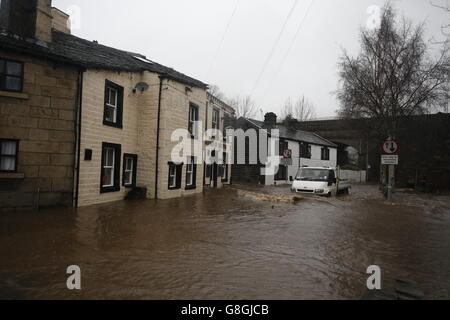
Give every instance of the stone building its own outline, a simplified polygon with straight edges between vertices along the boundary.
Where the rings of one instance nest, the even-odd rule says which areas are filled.
[[[320,167],[318,166],[336,167],[337,163],[337,145],[322,137],[314,133],[295,129],[286,124],[277,123],[277,116],[273,113],[266,113],[264,122],[252,119],[239,118],[236,122],[235,127],[245,131],[249,129],[255,129],[258,133],[262,130],[267,132],[269,136],[266,150],[260,151],[261,144],[259,135],[254,137],[252,142],[252,135],[246,136],[245,144],[245,164],[241,164],[238,158],[240,153],[235,147],[236,160],[232,170],[233,181],[256,183],[267,185],[280,184],[290,184],[295,178],[300,167]],[[280,165],[276,169],[274,174],[262,174],[262,170],[265,166],[265,159],[260,158],[261,153],[266,153],[265,157],[277,153],[280,158]],[[279,133],[278,137],[271,136],[271,129],[276,129]],[[279,144],[277,150],[271,150],[277,141],[277,139]],[[258,157],[252,160],[249,154],[258,155]]]
[[[0,210],[10,210],[14,208],[31,208],[41,206],[61,205],[70,206],[72,202],[76,126],[75,119],[77,106],[78,84],[80,66],[57,54],[60,44],[54,41],[51,27],[52,21],[51,1],[2,0],[0,11],[0,195]]]
[[[226,128],[233,129],[229,125],[230,119],[234,119],[235,115],[235,110],[223,101],[212,95],[207,93],[205,132],[209,129],[217,129],[221,134],[222,140],[219,147],[220,151],[207,147],[212,141],[217,139],[220,137],[215,137],[213,132],[211,139],[206,141],[205,142],[207,150],[205,149],[206,155],[209,159],[208,164],[205,163],[204,182],[204,186],[212,188],[219,188],[224,185],[231,184],[231,164],[230,160],[231,154],[230,150],[231,146],[226,141]],[[222,161],[215,161],[218,157],[218,152],[222,152]]]
[[[147,198],[168,199],[202,192],[205,183],[203,155],[207,143],[200,134],[199,126],[224,128],[224,117],[233,111],[221,101],[207,96],[206,84],[148,59],[142,55],[112,48],[71,35],[68,22],[69,16],[57,9],[51,7],[51,0],[3,0],[1,4],[0,65],[1,69],[0,90],[1,116],[0,139],[1,143],[0,208],[26,207],[54,205],[81,206],[121,200],[135,187],[145,190]],[[200,159],[190,156],[177,163],[172,163],[172,150],[179,143],[171,138],[176,129],[183,129],[201,145]],[[231,169],[220,166],[216,174],[220,177],[218,187],[230,180]]]
[[[396,186],[407,186],[429,191],[448,189],[450,184],[450,130],[450,113],[437,113],[436,114],[416,115],[399,119],[399,131],[396,139],[400,143],[399,158],[399,164],[396,168]],[[380,177],[381,147],[385,137],[372,128],[374,124],[368,119],[336,119],[332,120],[320,120],[299,122],[297,129],[312,131],[336,143],[341,143],[354,148],[359,152],[359,168],[367,168],[369,179],[378,182]]]

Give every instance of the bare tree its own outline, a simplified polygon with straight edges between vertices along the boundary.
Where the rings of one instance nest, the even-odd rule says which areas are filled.
[[[285,120],[289,118],[290,119],[294,119],[298,121],[305,121],[314,118],[316,114],[314,105],[303,96],[299,97],[294,103],[291,98],[288,98],[284,104],[281,111],[281,118]]]
[[[382,135],[395,137],[400,120],[411,115],[428,113],[434,108],[442,105],[448,101],[449,93],[450,67],[448,45],[444,44],[438,53],[432,52],[427,44],[423,39],[424,25],[413,26],[408,20],[404,19],[400,23],[396,23],[396,15],[391,6],[387,5],[383,10],[383,14],[379,28],[372,30],[362,29],[361,34],[361,52],[356,58],[350,57],[348,53],[344,51],[339,63],[340,86],[336,94],[341,103],[339,114],[346,118],[364,118],[371,119],[375,130]]]
[[[432,0],[430,2],[432,6],[439,8],[449,13],[450,13],[450,1],[448,0],[444,0],[440,2],[442,3],[438,3]],[[448,23],[444,23],[441,27],[441,31],[443,35],[447,38],[446,40],[447,42],[450,41],[450,23],[446,22]]]
[[[208,93],[209,93],[213,96],[221,100],[224,100],[225,98],[225,96],[219,87],[220,86],[214,85],[210,85],[208,89]]]
[[[242,117],[247,118],[251,118],[256,117],[258,111],[257,107],[255,103],[250,96],[237,96],[234,98],[229,100],[228,102],[236,111],[236,117],[238,118]]]

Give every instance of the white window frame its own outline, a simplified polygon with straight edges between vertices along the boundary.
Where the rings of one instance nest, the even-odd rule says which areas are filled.
[[[169,164],[169,188],[176,188],[177,184],[177,166],[174,164],[170,165]],[[170,179],[173,178],[173,184],[170,183],[171,182]],[[171,170],[173,167],[173,174],[171,174]]]
[[[190,104],[189,107],[189,125],[192,129],[191,135],[195,138],[197,137],[197,126],[196,124],[198,120],[198,115],[199,111],[198,107],[192,104]]]
[[[118,94],[119,94],[118,90],[111,87],[112,86],[107,86],[108,94],[108,100],[106,103],[106,105],[114,110],[113,115],[113,119],[112,123],[117,123],[117,119],[118,103]],[[115,93],[115,99],[114,104],[111,104],[111,92],[114,91]]]
[[[124,184],[127,186],[132,185],[133,183],[134,169],[135,171],[134,164],[134,158],[125,156],[125,160],[124,167],[125,165],[124,172],[125,173],[129,173],[129,180],[131,181],[124,181]],[[128,168],[128,162],[132,163],[131,164],[131,168]]]
[[[107,147],[103,149],[105,153],[104,156],[104,162],[102,165],[103,171],[106,173],[105,169],[111,169],[111,183],[113,184],[103,184],[102,182],[102,187],[106,188],[115,186],[115,180],[114,182],[115,175],[114,177],[115,169],[115,161],[116,153],[115,155],[116,150],[115,149],[110,147]],[[112,150],[112,165],[110,166],[106,165],[108,162],[108,154],[109,154],[108,150]]]
[[[212,129],[220,129],[220,110],[215,108],[213,109],[212,124]]]
[[[192,187],[194,184],[194,162],[192,158],[189,158],[187,162],[186,169],[186,174],[187,172],[186,179],[186,186],[188,187]],[[188,182],[188,178],[189,176],[189,180]]]

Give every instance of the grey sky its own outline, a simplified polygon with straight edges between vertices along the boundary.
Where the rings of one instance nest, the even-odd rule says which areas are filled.
[[[371,5],[383,6],[384,0],[314,0],[299,0],[263,73],[263,67],[269,56],[295,0],[126,0],[53,0],[53,6],[67,12],[73,12],[74,5],[80,9],[80,27],[72,32],[76,35],[89,40],[97,40],[102,44],[144,54],[150,59],[171,67],[207,83],[218,85],[228,97],[250,94],[264,112],[271,111],[278,113],[287,96],[296,97],[303,93],[315,104],[318,117],[334,116],[338,105],[332,93],[337,87],[337,76],[336,65],[342,47],[356,54],[359,49],[358,36],[360,26],[365,26],[369,17],[367,10]],[[433,7],[428,0],[398,0],[393,2],[400,13],[418,22],[426,20],[429,37],[443,38],[439,27],[450,19],[450,15],[442,10]],[[294,37],[311,4],[310,11],[293,43]],[[437,4],[443,0],[434,0]]]

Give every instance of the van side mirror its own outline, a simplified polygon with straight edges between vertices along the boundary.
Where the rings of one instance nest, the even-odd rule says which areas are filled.
[[[332,186],[332,185],[337,183],[337,179],[335,178],[330,178],[328,184],[328,186]]]

